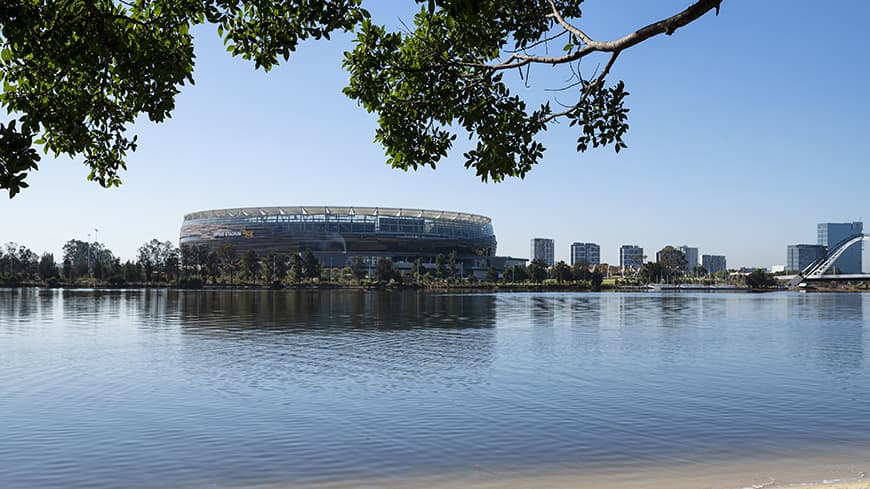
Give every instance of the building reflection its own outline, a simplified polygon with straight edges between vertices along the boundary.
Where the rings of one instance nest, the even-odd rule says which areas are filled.
[[[415,291],[372,291],[342,290],[233,291],[179,291],[170,301],[177,300],[178,309],[182,327],[204,331],[213,330],[218,333],[229,330],[273,330],[281,332],[334,331],[353,329],[403,330],[436,328],[443,329],[493,328],[495,324],[495,297],[488,295],[464,295],[434,294]]]
[[[852,293],[833,293],[799,294],[788,294],[786,301],[789,319],[792,326],[789,336],[792,354],[812,361],[823,369],[838,372],[863,368],[865,354],[864,345],[864,331],[867,326],[865,319],[865,309],[870,308],[870,298],[864,294]]]
[[[599,293],[594,295],[582,295],[571,297],[569,308],[571,331],[571,346],[577,353],[585,358],[597,358],[601,353],[602,302],[602,297]]]
[[[244,358],[263,364],[262,377],[278,375],[275,370],[298,372],[295,380],[315,382],[321,376],[337,376],[374,384],[389,382],[392,387],[405,385],[398,378],[426,377],[435,382],[475,383],[481,380],[481,370],[493,362],[495,337],[495,297],[490,295],[464,295],[434,294],[415,291],[341,290],[230,291],[183,291],[177,293],[180,331],[186,337],[219,342],[187,342],[191,350],[200,350],[222,357],[224,365]]]

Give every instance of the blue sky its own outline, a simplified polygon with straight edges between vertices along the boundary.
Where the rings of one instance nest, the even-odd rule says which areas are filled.
[[[725,254],[730,267],[784,265],[786,244],[815,242],[816,223],[870,219],[868,150],[870,65],[863,23],[870,15],[870,2],[849,0],[824,9],[819,2],[774,0],[758,1],[724,0],[720,16],[709,15],[670,36],[653,39],[622,54],[609,79],[626,81],[630,116],[629,148],[617,155],[610,148],[577,154],[574,131],[565,124],[548,131],[543,140],[548,149],[543,160],[526,178],[486,184],[464,168],[460,150],[433,169],[405,172],[387,167],[382,148],[373,142],[376,119],[340,93],[348,77],[341,67],[342,52],[351,47],[350,34],[307,44],[284,65],[266,74],[244,61],[230,57],[210,27],[197,31],[195,86],[184,87],[172,118],[163,124],[137,123],[140,147],[130,158],[122,187],[108,190],[86,181],[87,170],[81,163],[47,156],[29,180],[31,187],[11,200],[0,200],[0,242],[15,241],[39,252],[59,252],[65,240],[86,238],[99,228],[99,240],[123,258],[133,258],[139,245],[152,238],[175,241],[185,212],[224,207],[287,205],[371,205],[464,211],[492,216],[501,254],[527,257],[531,237],[554,237],[557,259],[567,259],[571,241],[599,242],[603,261],[617,263],[620,244],[640,244],[650,256],[666,244],[697,246],[702,254]],[[608,39],[685,8],[690,0],[588,0],[581,24],[593,38]],[[533,70],[529,97],[540,97],[544,88],[558,87],[564,75],[543,67]],[[376,2],[375,18],[391,24],[411,18],[405,2]]]

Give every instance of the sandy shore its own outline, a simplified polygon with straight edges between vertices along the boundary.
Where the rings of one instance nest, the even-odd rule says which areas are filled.
[[[808,483],[779,481],[772,479],[762,480],[756,479],[750,482],[725,483],[721,480],[711,480],[704,477],[692,477],[669,480],[663,480],[658,478],[645,480],[641,477],[629,482],[581,479],[558,477],[515,477],[510,479],[464,478],[460,480],[448,480],[437,478],[410,480],[403,482],[381,480],[377,481],[370,480],[319,482],[314,487],[325,489],[347,489],[351,488],[370,489],[543,489],[776,489],[870,489],[870,480],[863,478],[859,480],[832,480]],[[263,485],[241,486],[245,489],[294,489],[311,486],[307,484],[297,485]],[[732,480],[748,481],[747,477],[739,476]]]
[[[739,460],[708,460],[704,461],[674,460],[670,463],[630,464],[606,467],[556,466],[509,467],[473,466],[464,469],[412,474],[402,471],[375,474],[349,473],[288,483],[260,484],[254,482],[237,484],[222,489],[870,489],[870,449],[850,452],[831,453],[809,457],[761,458],[752,457]]]
[[[825,483],[821,484],[806,484],[782,486],[769,486],[773,489],[787,488],[806,489],[870,489],[870,481],[866,480],[859,481]]]

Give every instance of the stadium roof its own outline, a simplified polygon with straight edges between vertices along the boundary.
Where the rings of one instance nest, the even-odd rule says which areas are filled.
[[[388,217],[408,217],[441,220],[454,220],[469,221],[484,224],[491,224],[490,217],[467,213],[447,211],[400,208],[376,207],[317,206],[293,206],[291,207],[256,207],[221,209],[200,211],[187,214],[183,217],[185,221],[210,218],[229,217],[248,217],[286,215],[328,215],[345,216],[362,215]]]

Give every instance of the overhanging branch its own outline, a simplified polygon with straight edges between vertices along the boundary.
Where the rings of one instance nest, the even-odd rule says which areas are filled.
[[[681,12],[662,20],[652,23],[618,39],[609,41],[597,41],[591,38],[580,29],[566,21],[561,15],[552,0],[548,0],[553,11],[547,17],[553,18],[562,28],[579,38],[583,43],[580,48],[563,56],[540,56],[515,53],[502,62],[490,65],[483,64],[478,67],[494,70],[505,70],[524,66],[531,63],[542,64],[561,64],[573,62],[595,52],[619,52],[634,46],[653,37],[663,34],[671,35],[678,29],[687,25],[714,9],[718,15],[720,5],[723,0],[699,0]]]

